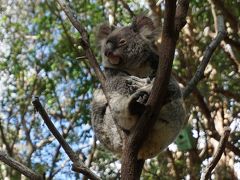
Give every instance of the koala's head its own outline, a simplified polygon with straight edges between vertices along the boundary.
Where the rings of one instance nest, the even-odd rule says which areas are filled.
[[[113,28],[106,24],[101,25],[99,29],[98,35],[97,37],[100,42],[103,62],[104,67],[116,68],[120,68],[127,71],[130,69],[133,70],[141,67],[146,65],[146,61],[149,61],[149,58],[152,59],[153,53],[156,55],[154,48],[154,37],[156,33],[155,28],[151,19],[145,16],[138,16],[134,18],[134,19],[131,25],[122,27]]]

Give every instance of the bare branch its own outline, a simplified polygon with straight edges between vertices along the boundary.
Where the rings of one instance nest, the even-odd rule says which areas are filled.
[[[230,128],[225,128],[223,135],[222,135],[216,152],[213,156],[213,158],[209,165],[206,167],[201,176],[201,180],[205,180],[210,179],[211,173],[212,171],[215,167],[219,161],[225,149],[226,144],[228,140],[228,138],[230,134]]]
[[[226,145],[227,148],[235,154],[235,155],[240,156],[240,149],[233,144],[229,142],[227,142]],[[220,141],[220,137],[221,138],[219,134],[217,133],[215,133],[211,135],[211,137],[218,141]]]
[[[24,175],[30,179],[37,180],[43,180],[43,177],[40,175],[36,173],[24,165],[10,157],[6,152],[0,150],[0,161],[4,162],[4,163],[18,171],[22,174]]]
[[[136,15],[134,13],[129,6],[124,0],[120,0],[124,8],[127,10],[131,17],[134,17]]]
[[[106,96],[105,85],[105,77],[98,64],[96,58],[93,53],[92,49],[90,48],[89,37],[87,32],[83,26],[80,23],[77,18],[77,17],[76,13],[71,10],[64,1],[65,0],[56,0],[63,10],[73,25],[78,31],[81,35],[81,45],[85,52],[90,64],[93,68],[103,88],[104,93]]]
[[[39,113],[44,121],[48,128],[58,141],[61,145],[66,153],[73,163],[72,170],[83,174],[89,178],[95,180],[99,180],[99,179],[90,169],[85,166],[83,162],[79,159],[78,155],[75,153],[56,128],[50,119],[50,118],[45,110],[41,104],[38,97],[35,97],[34,101],[32,102],[35,108]]]
[[[231,10],[227,9],[224,5],[224,2],[221,0],[211,0],[210,3],[214,3],[212,4],[216,5],[217,9],[221,10],[222,14],[223,12],[224,17],[226,17],[226,20],[229,21],[230,24],[234,31],[237,32],[238,30],[238,18],[233,14]]]
[[[226,35],[225,29],[224,26],[223,16],[218,16],[218,33],[217,35],[205,50],[204,53],[202,61],[198,67],[196,72],[195,74],[187,85],[183,92],[183,96],[184,98],[188,97],[193,90],[204,75],[204,71],[208,64],[213,53],[217,47],[224,38]]]

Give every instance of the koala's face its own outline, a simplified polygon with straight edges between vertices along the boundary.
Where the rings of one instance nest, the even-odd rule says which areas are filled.
[[[145,61],[151,55],[152,51],[151,45],[152,41],[152,32],[154,28],[151,19],[144,16],[136,18],[130,26],[123,27],[117,28],[113,30],[107,25],[102,25],[99,31],[98,36],[101,42],[102,56],[105,67],[106,66],[122,68],[129,68],[131,69],[136,68]]]
[[[128,63],[133,57],[137,55],[136,50],[136,48],[139,49],[138,46],[142,46],[142,42],[140,40],[140,44],[136,44],[137,39],[141,38],[137,33],[133,31],[131,27],[125,27],[121,28],[118,28],[114,30],[109,34],[105,40],[102,45],[102,51],[104,58],[108,60],[110,64],[119,66]]]

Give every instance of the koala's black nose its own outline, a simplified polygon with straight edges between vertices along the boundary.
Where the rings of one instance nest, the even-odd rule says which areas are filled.
[[[110,49],[106,49],[104,53],[105,56],[108,57],[112,55],[113,55],[113,51]]]
[[[105,47],[104,55],[107,57],[112,56],[110,55],[114,55],[113,54],[114,49],[113,51],[114,48],[113,43],[109,42],[108,42]]]

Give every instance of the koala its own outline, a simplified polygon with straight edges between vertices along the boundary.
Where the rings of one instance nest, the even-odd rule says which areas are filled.
[[[99,28],[98,37],[100,42],[104,71],[106,78],[106,91],[108,92],[109,100],[108,103],[101,89],[96,89],[93,95],[91,120],[94,131],[99,141],[111,151],[121,155],[123,146],[124,133],[129,133],[136,124],[139,118],[142,114],[145,108],[145,104],[151,92],[155,74],[158,64],[159,58],[155,49],[154,40],[156,31],[150,18],[143,16],[137,16],[133,21],[131,25],[123,27],[113,28],[105,24]],[[147,159],[155,156],[173,142],[185,123],[185,109],[181,90],[176,80],[171,76],[168,87],[164,105],[159,113],[159,117],[148,137],[143,144],[138,154],[138,159]]]

